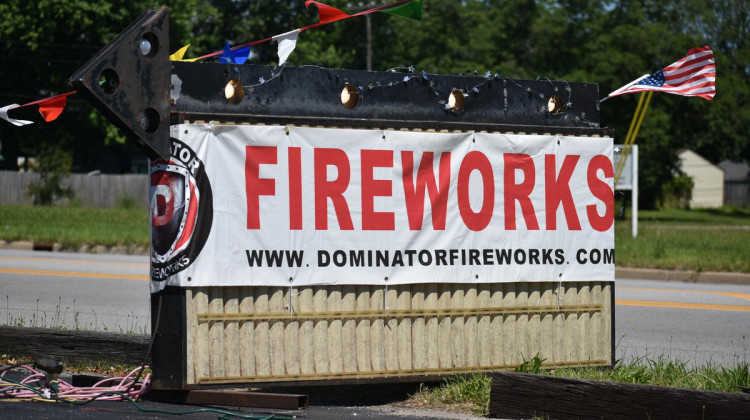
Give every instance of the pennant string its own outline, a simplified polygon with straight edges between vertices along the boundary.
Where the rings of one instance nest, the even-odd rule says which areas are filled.
[[[319,22],[303,27],[296,29],[300,32],[319,27],[332,22],[348,19],[373,13],[405,4],[415,0],[402,0],[392,3],[375,7],[361,12],[349,15],[341,11],[330,6],[324,5],[324,10],[327,10],[325,15],[328,19],[332,16],[332,12],[326,8],[337,10],[345,16],[336,15],[341,18],[335,20],[325,21],[320,19],[321,8],[320,7],[321,3],[316,1],[308,0],[306,6],[310,3],[314,3],[319,6]],[[241,44],[231,48],[231,50],[236,50],[244,47],[253,46],[273,40],[274,37],[267,38],[247,43]],[[223,54],[223,49],[197,58],[194,60],[199,60],[214,57]]]

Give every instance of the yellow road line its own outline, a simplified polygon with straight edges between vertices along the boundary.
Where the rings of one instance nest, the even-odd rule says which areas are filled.
[[[17,274],[35,275],[58,276],[77,277],[92,278],[113,279],[140,280],[149,280],[149,276],[139,275],[116,274],[102,273],[69,272],[59,271],[40,270],[20,269],[0,269],[0,273]]]
[[[118,262],[97,261],[93,260],[85,260],[63,259],[43,258],[21,257],[14,257],[0,256],[0,260],[4,259],[13,260],[41,261],[75,263],[98,264],[125,265],[136,266],[149,266],[149,264],[138,263]]]
[[[738,298],[750,301],[750,294],[746,293],[724,292],[714,291],[692,290],[673,289],[659,288],[632,287],[623,286],[619,286],[615,289],[630,290],[659,291],[676,292],[702,293],[711,294],[730,297]]]
[[[692,303],[670,302],[650,301],[624,300],[616,300],[615,305],[629,306],[652,307],[671,308],[692,309],[715,310],[750,312],[750,306],[725,305],[709,304]]]

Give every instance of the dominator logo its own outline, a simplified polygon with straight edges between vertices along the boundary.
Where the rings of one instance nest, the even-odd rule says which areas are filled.
[[[202,162],[191,148],[179,140],[172,139],[170,161],[159,160],[151,164],[150,196],[151,238],[151,278],[155,281],[161,281],[187,268],[201,252],[211,228],[213,212],[211,187]]]

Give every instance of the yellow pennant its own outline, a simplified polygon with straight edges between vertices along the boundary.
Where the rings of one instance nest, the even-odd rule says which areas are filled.
[[[195,61],[195,59],[182,60],[186,52],[190,45],[191,44],[188,44],[178,50],[174,53],[169,56],[170,61]]]

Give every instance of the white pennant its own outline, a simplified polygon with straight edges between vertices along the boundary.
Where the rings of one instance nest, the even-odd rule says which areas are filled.
[[[295,48],[296,46],[298,35],[300,32],[299,28],[294,30],[283,34],[277,35],[272,37],[272,41],[273,40],[278,42],[278,47],[279,65],[283,65],[286,61],[288,57]]]
[[[1,118],[17,126],[21,126],[31,124],[33,123],[33,121],[14,119],[8,116],[8,111],[12,109],[18,108],[20,106],[17,104],[13,104],[0,108],[0,118]]]

